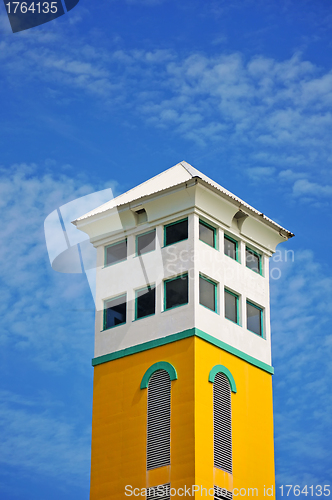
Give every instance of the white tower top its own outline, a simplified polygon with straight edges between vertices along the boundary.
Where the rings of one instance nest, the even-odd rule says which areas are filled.
[[[89,235],[90,240],[97,249],[95,355],[94,364],[122,356],[126,352],[136,352],[192,335],[196,335],[272,373],[269,295],[269,258],[279,243],[294,235],[184,161],[167,170],[77,219],[72,223]]]

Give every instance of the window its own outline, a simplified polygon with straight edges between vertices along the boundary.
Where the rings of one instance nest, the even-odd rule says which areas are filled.
[[[213,412],[214,434],[214,467],[218,468],[232,474],[232,434],[231,411],[231,390],[229,382],[227,378],[223,373],[220,372],[216,374],[213,385]]]
[[[138,319],[155,314],[155,285],[149,286],[144,288],[137,291],[136,292],[135,315],[135,319]]]
[[[147,495],[146,500],[157,500],[155,499],[162,500],[171,500],[170,491],[171,486],[169,482],[165,484],[147,488]]]
[[[178,306],[183,305],[188,303],[188,275],[187,273],[172,279],[165,281],[165,287],[164,291],[165,299],[165,310]]]
[[[109,300],[104,301],[104,317],[103,326],[104,330],[116,326],[126,323],[126,294],[124,294]]]
[[[199,220],[199,239],[204,242],[210,246],[214,248],[216,248],[216,229],[208,224],[201,220]]]
[[[254,333],[255,333],[260,336],[263,337],[263,309],[259,307],[248,301],[247,302],[247,329]]]
[[[228,256],[237,261],[238,259],[238,242],[230,237],[226,235],[224,235],[224,254]]]
[[[168,465],[170,465],[170,428],[171,406],[171,382],[169,374],[166,370],[161,369],[156,371],[150,378],[148,386],[147,407],[147,470],[149,470]]]
[[[261,274],[261,255],[260,255],[256,252],[246,247],[246,266],[257,273]]]
[[[127,239],[126,239],[116,243],[115,243],[106,247],[105,248],[105,266],[107,266],[127,259]]]
[[[136,241],[136,251],[137,255],[141,255],[149,252],[155,250],[156,231],[155,229],[153,230],[148,232],[137,236]]]
[[[239,324],[239,296],[230,291],[226,289],[225,288],[224,294],[225,308],[225,318],[229,319],[235,323]]]
[[[233,496],[232,492],[229,491],[224,488],[218,487],[219,486],[214,486],[214,500],[232,500]]]
[[[164,229],[164,245],[167,246],[183,240],[188,239],[188,218],[181,220],[165,226]]]
[[[217,285],[216,283],[201,275],[199,277],[199,303],[204,306],[216,312],[217,310]]]

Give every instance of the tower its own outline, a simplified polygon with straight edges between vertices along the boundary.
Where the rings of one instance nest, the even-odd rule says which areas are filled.
[[[91,500],[118,500],[130,497],[167,499],[180,497],[227,499],[237,496],[274,497],[274,461],[271,344],[269,294],[269,259],[279,243],[294,235],[289,232],[185,162],[182,162],[74,221],[77,228],[87,233],[97,250],[95,346],[91,471]]]

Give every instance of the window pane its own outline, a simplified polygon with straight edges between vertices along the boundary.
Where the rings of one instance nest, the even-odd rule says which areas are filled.
[[[262,316],[262,310],[254,306],[249,303],[247,303],[247,329],[261,336],[262,336],[262,326],[261,322]]]
[[[206,307],[214,311],[215,311],[216,306],[215,302],[216,292],[216,285],[208,281],[202,277],[200,275],[199,282],[199,302]]]
[[[234,259],[235,260],[237,260],[237,243],[234,241],[233,241],[225,236],[224,239],[224,254]]]
[[[201,221],[199,221],[199,239],[214,248],[215,246],[215,229],[211,228],[206,225]]]
[[[165,246],[184,240],[188,238],[188,219],[185,219],[185,220],[172,224],[168,226],[165,226]]]
[[[230,293],[226,290],[225,291],[225,317],[230,320],[236,323],[238,323],[238,313],[237,309],[238,305],[238,300],[236,296]]]
[[[136,295],[136,319],[155,314],[155,287],[146,288],[143,290],[139,290]]]
[[[260,273],[260,257],[249,249],[247,247],[246,249],[246,266],[254,271],[258,273]]]
[[[127,257],[127,240],[124,240],[120,242],[115,244],[108,247],[106,247],[106,260],[105,265],[109,265],[126,259]]]
[[[110,328],[114,326],[122,324],[126,322],[126,294],[112,299],[105,302],[104,319],[104,329]]]
[[[155,240],[156,232],[155,230],[151,231],[151,232],[137,236],[137,255],[139,255],[155,250]]]
[[[188,303],[188,274],[187,274],[180,277],[170,281],[165,282],[166,308],[167,309],[180,305]]]

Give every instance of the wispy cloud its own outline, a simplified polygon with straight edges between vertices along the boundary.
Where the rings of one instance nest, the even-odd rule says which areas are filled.
[[[9,170],[0,168],[0,203],[2,212],[0,262],[1,293],[2,297],[0,308],[2,320],[1,324],[0,343],[15,351],[26,351],[31,359],[44,369],[61,371],[72,355],[86,364],[86,353],[92,343],[94,304],[84,275],[66,275],[57,273],[52,270],[48,258],[44,234],[44,220],[49,213],[71,200],[95,191],[98,186],[93,187],[84,177],[73,179],[62,173],[54,175],[47,171],[40,176],[36,165],[13,165]],[[86,315],[84,325],[80,321],[82,314]]]
[[[272,281],[271,293],[272,311],[273,357],[276,373],[274,377],[275,413],[276,460],[277,478],[279,484],[305,484],[306,478],[315,484],[321,484],[329,480],[331,472],[330,452],[332,403],[331,391],[329,390],[332,373],[331,359],[332,353],[332,337],[329,325],[332,320],[332,308],[330,299],[332,295],[332,275],[323,265],[317,262],[312,251],[306,250],[296,252],[294,262],[290,261],[281,263],[281,280]],[[296,477],[289,475],[292,470],[297,470]],[[283,461],[278,460],[278,456],[284,456]]]
[[[42,474],[60,479],[67,483],[74,483],[79,484],[88,483],[90,460],[90,447],[91,431],[90,426],[82,429],[82,423],[69,418],[62,408],[63,413],[54,411],[54,402],[50,407],[47,400],[41,401],[26,400],[16,393],[2,392],[0,396],[0,426],[2,437],[0,445],[0,462],[4,465],[23,468],[30,474]]]
[[[137,121],[144,121],[149,125],[167,130],[197,144],[202,148],[211,147],[229,151],[233,168],[248,170],[248,175],[258,181],[257,168],[266,180],[268,172],[284,172],[281,178],[289,184],[288,172],[295,172],[293,181],[287,191],[297,197],[305,196],[310,184],[314,182],[313,171],[323,164],[321,186],[332,185],[331,171],[332,151],[330,132],[332,125],[332,72],[323,70],[298,53],[282,61],[259,55],[248,58],[239,52],[210,55],[199,53],[182,55],[167,48],[139,49],[124,49],[106,36],[102,46],[83,39],[74,39],[66,32],[37,30],[34,37],[20,36],[16,38],[4,37],[1,51],[2,65],[8,81],[14,80],[16,85],[20,85],[19,75],[29,75],[29,81],[42,81],[57,99],[81,99],[87,95],[110,110],[126,109],[125,123],[129,115]],[[304,174],[301,178],[296,178],[298,171]],[[320,193],[329,193],[327,188]],[[44,45],[41,50],[40,37]]]

